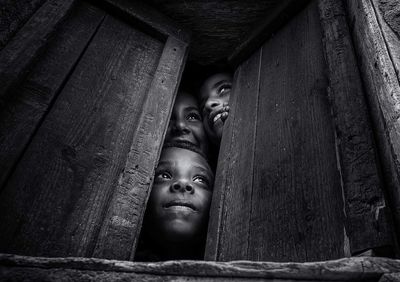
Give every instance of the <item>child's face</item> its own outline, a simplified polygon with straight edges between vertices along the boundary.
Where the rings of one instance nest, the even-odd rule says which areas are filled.
[[[202,116],[197,102],[195,98],[191,95],[187,93],[182,92],[178,94],[172,113],[170,123],[169,123],[165,140],[166,142],[173,141],[186,141],[191,143],[202,150],[205,153],[207,153],[208,147],[208,141],[202,121]]]
[[[202,85],[200,91],[202,103],[202,111],[204,126],[210,140],[214,144],[219,144],[222,136],[224,122],[228,116],[229,108],[229,104],[228,106],[232,84],[232,77],[226,73],[218,73],[208,78]]]
[[[191,242],[199,240],[204,233],[207,227],[208,217],[212,194],[213,180],[213,174],[206,160],[199,154],[186,149],[171,147],[163,150],[161,156],[158,166],[156,170],[154,182],[148,205],[149,218],[152,232],[152,237],[156,236],[163,242]]]

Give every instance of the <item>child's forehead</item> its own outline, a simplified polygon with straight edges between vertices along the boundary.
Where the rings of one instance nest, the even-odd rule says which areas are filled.
[[[196,98],[194,95],[187,92],[180,92],[179,94],[178,92],[177,98],[176,96],[175,106],[184,104],[185,105],[190,105],[198,107],[198,103]]]
[[[175,147],[169,147],[163,149],[162,153],[160,158],[159,165],[168,166],[174,166],[179,167],[196,169],[197,168],[202,168],[211,172],[211,170],[207,162],[202,155],[193,151],[186,149]]]
[[[232,76],[228,73],[217,73],[208,77],[203,83],[201,87],[201,95],[203,96],[207,96],[211,93],[208,92],[213,89],[213,88],[221,83],[226,82],[232,82]]]

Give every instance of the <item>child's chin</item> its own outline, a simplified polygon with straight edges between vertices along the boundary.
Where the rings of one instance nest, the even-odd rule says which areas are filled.
[[[182,220],[174,220],[170,222],[169,223],[166,232],[166,236],[170,242],[180,242],[188,240],[192,240],[196,236],[199,231],[199,229],[196,225],[191,222],[186,221]]]

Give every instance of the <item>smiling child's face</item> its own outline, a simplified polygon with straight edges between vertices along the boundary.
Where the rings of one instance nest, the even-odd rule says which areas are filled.
[[[199,154],[189,150],[175,147],[170,147],[163,150],[161,156],[155,175],[154,183],[148,205],[149,215],[153,237],[156,236],[161,240],[167,242],[193,242],[201,239],[207,227],[208,217],[212,194],[213,178],[213,174],[206,160]]]
[[[218,73],[208,78],[202,85],[200,90],[202,105],[201,104],[204,127],[211,142],[215,145],[219,145],[222,135],[224,122],[228,116],[230,95],[232,86],[232,78],[230,74],[226,73]]]
[[[203,125],[202,118],[198,103],[194,96],[188,93],[180,92],[176,99],[167,131],[165,142],[178,142],[183,141],[188,142],[201,149],[206,154],[208,150],[208,139]]]

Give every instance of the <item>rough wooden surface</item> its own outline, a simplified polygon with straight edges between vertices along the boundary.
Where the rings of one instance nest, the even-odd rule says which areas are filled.
[[[383,275],[379,281],[380,282],[399,282],[400,280],[400,272],[396,272],[398,273],[388,273]]]
[[[12,95],[12,87],[16,85],[23,76],[32,62],[41,51],[45,48],[46,44],[53,33],[57,29],[58,25],[66,16],[74,4],[75,0],[48,0],[30,19],[18,33],[0,52],[0,102],[7,95]]]
[[[96,257],[133,260],[146,205],[153,179],[154,170],[157,164],[161,150],[161,145],[166,131],[174,100],[185,62],[187,53],[187,44],[171,36],[166,43],[151,85],[146,95],[146,99],[142,107],[136,109],[141,111],[124,168],[121,173],[105,218],[99,236],[94,253]]]
[[[161,278],[173,278],[186,281],[191,279],[202,278],[214,279],[228,277],[232,279],[236,278],[240,281],[245,278],[264,279],[283,281],[336,281],[378,281],[385,274],[392,274],[400,271],[400,261],[383,258],[351,258],[332,261],[301,263],[284,263],[243,261],[223,262],[197,261],[171,261],[152,263],[146,263],[86,258],[52,258],[28,257],[0,254],[0,278],[15,275],[19,278],[18,273],[34,275],[36,271],[41,277],[54,281],[52,274],[56,278],[61,277],[68,278],[69,273],[79,278],[79,271],[85,279],[104,278],[117,280],[122,277],[131,278],[150,275],[161,279],[156,281],[166,281]]]
[[[140,24],[142,28],[146,29],[146,32],[151,32],[151,28],[155,31],[160,35],[166,39],[171,36],[175,38],[185,42],[189,42],[190,36],[187,30],[184,30],[183,27],[170,20],[165,14],[160,13],[155,9],[151,8],[141,1],[119,0],[93,0],[94,3],[101,5],[103,4],[106,10],[112,9],[118,11],[121,15],[125,14],[130,19]]]
[[[63,86],[71,71],[101,22],[105,14],[97,8],[91,7],[85,3],[77,6],[69,17],[58,31],[57,34],[49,44],[38,62],[32,66],[31,70],[25,79],[18,85],[8,99],[3,99],[0,108],[0,187],[3,187],[7,178],[23,152],[56,96]]]
[[[372,0],[377,17],[378,21],[382,30],[383,35],[390,55],[394,65],[397,75],[397,76],[400,81],[400,16],[400,2],[395,0]]]
[[[397,238],[400,233],[400,124],[400,87],[398,77],[396,74],[395,65],[388,49],[371,0],[365,0],[355,1],[347,0],[347,11],[354,41],[355,50],[359,58],[359,66],[362,76],[369,104],[370,111],[373,119],[377,143],[381,161],[383,174],[387,190],[389,203],[394,216],[394,220],[397,231]]]
[[[390,228],[384,196],[383,185],[379,177],[378,165],[379,161],[376,157],[376,153],[370,117],[365,99],[362,83],[355,56],[349,29],[347,25],[345,10],[341,1],[331,0],[319,0],[319,10],[323,33],[324,50],[328,68],[329,92],[335,119],[336,134],[340,167],[346,211],[346,232],[350,242],[351,254],[356,254],[366,250],[382,247],[388,247],[393,248],[392,236]]]
[[[228,260],[237,259],[285,261],[308,261],[343,257],[347,252],[341,185],[337,165],[334,128],[327,92],[327,80],[324,74],[325,64],[322,45],[318,10],[315,0],[284,27],[272,38],[263,45],[262,50],[240,66],[235,77],[232,106],[232,116],[227,122],[216,180],[213,208],[216,213],[211,219],[206,259]],[[261,65],[258,64],[257,56],[261,56]]]
[[[235,0],[214,0],[210,1],[196,0],[192,1],[180,0],[175,1],[163,0],[152,0],[147,2],[179,24],[192,32],[193,36],[190,52],[190,59],[200,64],[205,65],[225,60],[231,54],[253,29],[257,27],[265,18],[265,16],[274,11],[280,6],[282,1],[272,0],[251,0],[247,1]]]
[[[13,0],[1,0],[0,3],[0,51],[15,34],[29,19],[32,15],[46,0],[21,0],[17,1]]]
[[[272,9],[267,13],[254,30],[249,30],[248,35],[240,43],[228,57],[229,64],[236,66],[249,56],[256,50],[269,38],[279,31],[280,28],[291,18],[303,8],[305,7],[309,0],[284,0],[279,3],[276,8]]]
[[[36,255],[59,256],[91,256],[111,196],[124,170],[125,162],[132,143],[132,139],[141,129],[138,121],[147,114],[142,109],[160,57],[164,44],[137,30],[133,27],[112,17],[107,16],[63,88],[57,99],[38,130],[0,195],[0,249],[5,252]]]
[[[332,120],[327,93],[327,80],[324,72],[325,68],[317,3],[314,1],[264,45],[260,79],[260,86],[254,169],[253,195],[249,250],[249,260],[294,261],[309,261],[339,258],[345,255],[345,238],[343,214],[343,203],[335,149],[335,139]]]
[[[227,121],[226,128],[221,144],[220,155],[212,204],[205,258],[209,260],[215,260],[222,261],[248,258],[248,243],[251,230],[249,227],[251,215],[252,192],[253,182],[252,178],[254,162],[255,130],[257,118],[260,66],[261,62],[261,49],[237,69],[234,79],[235,83],[232,92],[230,117]]]

